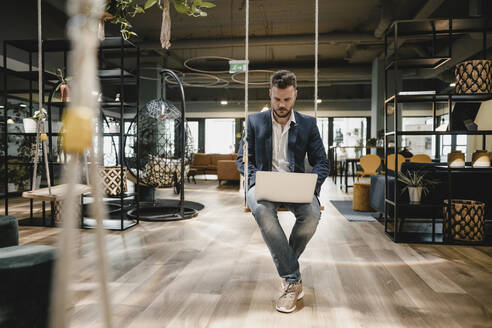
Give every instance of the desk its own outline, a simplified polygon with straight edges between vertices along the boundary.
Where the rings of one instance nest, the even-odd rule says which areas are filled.
[[[49,192],[49,188],[43,188],[37,189],[33,191],[27,191],[22,193],[22,197],[28,199],[39,200],[43,202],[43,223],[45,226],[45,213],[44,209],[45,207],[44,203],[47,201],[51,203],[52,208],[51,213],[52,224],[55,224],[56,220],[55,213],[56,212],[59,212],[59,204],[56,204],[65,197],[67,192],[68,184],[62,184],[51,187],[51,195]],[[91,187],[87,185],[79,184],[74,184],[74,190],[75,194],[80,195],[90,191]],[[57,216],[60,213],[56,213]]]

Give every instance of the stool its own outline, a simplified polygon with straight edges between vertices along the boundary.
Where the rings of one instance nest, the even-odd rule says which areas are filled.
[[[18,245],[18,222],[16,218],[11,216],[5,216],[1,215],[0,218],[0,247],[5,247],[14,246]]]
[[[26,245],[22,246],[13,246],[0,249],[0,307],[1,311],[0,320],[0,327],[47,327],[50,300],[52,277],[56,254],[56,250],[54,247],[42,245]]]
[[[370,204],[370,183],[365,183],[359,182],[354,184],[353,189],[353,210],[359,211],[370,212],[374,211]]]

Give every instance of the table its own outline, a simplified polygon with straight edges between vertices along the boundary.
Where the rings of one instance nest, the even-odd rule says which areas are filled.
[[[22,193],[22,197],[28,199],[39,200],[43,202],[43,225],[45,225],[45,202],[50,202],[52,207],[51,213],[52,225],[56,224],[55,223],[55,211],[59,206],[58,202],[62,200],[66,196],[67,192],[68,184],[62,184],[51,187],[51,195],[48,188],[43,188],[37,189],[33,191],[26,191]],[[81,184],[74,184],[74,193],[81,196],[85,193],[91,191],[91,187],[87,185]]]

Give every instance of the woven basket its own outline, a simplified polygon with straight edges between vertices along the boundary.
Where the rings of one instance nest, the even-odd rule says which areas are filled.
[[[122,167],[118,166],[106,166],[99,171],[102,179],[103,189],[104,193],[109,196],[118,196],[122,193],[121,190],[121,171]],[[127,192],[127,174],[126,167],[123,167],[123,192]]]
[[[492,60],[472,60],[458,63],[455,68],[456,84],[456,94],[469,94],[492,93],[492,77],[491,72]]]
[[[484,221],[485,203],[472,200],[464,200],[452,199],[450,213],[448,209],[448,200],[444,200],[443,212],[444,216],[444,241],[450,241],[481,242],[484,240]]]

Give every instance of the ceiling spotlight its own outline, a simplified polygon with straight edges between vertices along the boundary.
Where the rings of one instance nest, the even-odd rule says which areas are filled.
[[[315,101],[319,104],[322,103],[322,99],[318,99]]]
[[[19,106],[24,108],[28,106],[26,104],[22,104],[22,102]]]
[[[456,85],[456,83],[450,83],[449,86],[451,87],[455,87]]]
[[[15,124],[14,120],[10,118],[7,120],[7,124]]]
[[[220,103],[222,105],[227,105],[228,103],[228,101],[226,100],[221,100]]]

